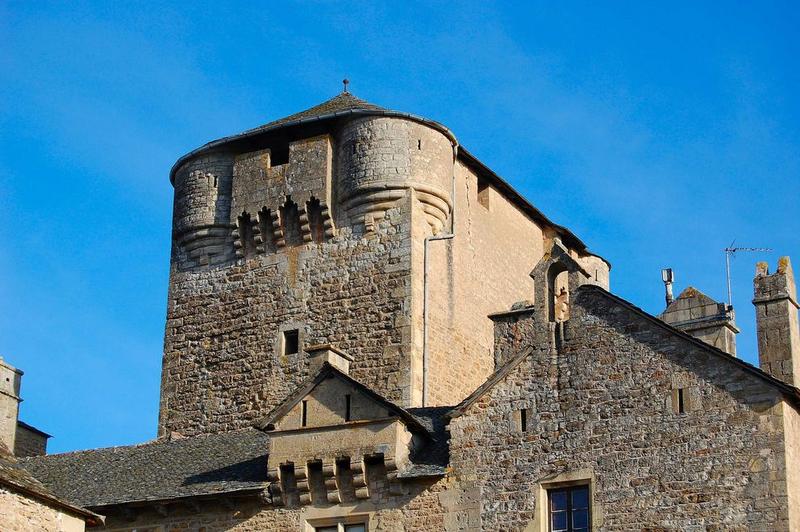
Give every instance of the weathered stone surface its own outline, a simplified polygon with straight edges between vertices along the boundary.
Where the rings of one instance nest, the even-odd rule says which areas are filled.
[[[30,497],[6,488],[0,485],[0,522],[3,531],[10,532],[49,531],[58,532],[83,532],[85,528],[84,520],[74,516],[67,514],[60,510]]]
[[[589,471],[583,478],[592,483],[594,522],[604,530],[661,529],[789,530],[783,409],[792,409],[780,393],[763,378],[750,373],[695,344],[657,326],[594,289],[581,289],[573,304],[558,351],[537,349],[451,423],[451,464],[456,478],[477,483],[481,491],[481,529],[521,530],[540,520],[541,498],[534,496],[550,479],[574,471]],[[686,413],[675,413],[671,396],[676,386],[687,391]],[[522,408],[527,409],[528,431],[520,432],[513,415]],[[513,328],[506,327],[510,343],[520,343]]]

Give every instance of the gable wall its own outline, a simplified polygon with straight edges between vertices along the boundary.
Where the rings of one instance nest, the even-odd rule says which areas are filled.
[[[761,380],[733,368],[679,338],[663,333],[633,314],[596,297],[573,307],[563,350],[555,357],[543,350],[533,354],[451,424],[451,465],[460,481],[477,483],[482,491],[482,528],[520,530],[536,521],[538,484],[555,476],[582,470],[593,473],[595,525],[611,530],[651,528],[683,529],[704,528],[789,530],[785,481],[784,444],[781,396]],[[682,415],[673,412],[672,390],[676,384],[686,388],[689,413]],[[529,431],[520,433],[513,419],[516,410],[527,407]],[[647,344],[652,341],[665,348],[657,352]]]
[[[331,378],[325,380],[318,385],[303,399],[307,401],[307,427],[338,425],[345,422],[346,394],[351,396],[351,421],[360,420],[385,418],[391,415],[384,406],[379,404],[356,389],[353,385],[338,378]],[[302,401],[290,410],[287,414],[278,424],[277,430],[287,430],[300,428],[301,422]]]

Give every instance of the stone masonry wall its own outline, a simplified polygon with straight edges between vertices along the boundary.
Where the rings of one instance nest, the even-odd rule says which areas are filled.
[[[0,486],[0,527],[5,532],[27,532],[31,531],[64,532],[83,532],[85,528],[84,521],[55,509],[36,500]]]
[[[777,391],[762,380],[653,324],[591,289],[582,288],[574,300],[561,351],[553,356],[544,347],[530,355],[463,415],[451,421],[451,465],[459,481],[477,483],[481,491],[481,527],[486,530],[521,530],[535,523],[543,525],[536,495],[548,480],[580,471],[592,478],[594,526],[606,530],[790,530],[787,511],[782,399]],[[676,413],[673,397],[676,389],[683,388],[686,413]],[[515,417],[520,408],[527,408],[528,431],[522,433]]]
[[[509,310],[515,302],[534,299],[534,281],[529,275],[544,254],[544,239],[542,229],[532,220],[491,187],[483,188],[479,199],[479,179],[472,169],[459,164],[456,169],[456,183],[455,238],[449,241],[434,241],[429,243],[429,315],[431,406],[457,404],[482,383],[494,369],[493,345],[494,329],[488,314]]]
[[[111,511],[107,511],[106,526],[97,530],[129,531],[161,526],[160,532],[192,531],[201,530],[208,532],[251,532],[271,530],[313,532],[313,526],[337,518],[368,519],[370,531],[389,532],[428,530],[442,530],[446,528],[448,510],[447,506],[454,499],[446,494],[444,481],[405,482],[404,493],[399,495],[391,495],[385,487],[373,482],[370,488],[372,496],[370,500],[352,504],[326,505],[315,505],[298,508],[274,508],[263,502],[232,499],[226,506],[216,501],[202,501],[198,509],[178,503],[161,506],[161,513],[146,509],[140,509],[132,520],[130,514],[120,515]]]
[[[14,447],[14,455],[18,457],[23,457],[40,456],[46,454],[47,438],[39,433],[31,430],[21,425],[17,425],[16,437]]]
[[[246,426],[270,411],[308,376],[308,361],[302,346],[332,342],[353,357],[351,375],[391,399],[402,403],[409,392],[408,351],[410,343],[409,308],[410,233],[404,207],[392,208],[371,236],[357,239],[345,231],[331,241],[288,249],[283,253],[258,255],[230,266],[202,270],[172,271],[163,367],[159,434],[178,431],[186,435],[235,429]],[[288,329],[300,329],[300,354],[284,355],[281,349],[281,333]]]

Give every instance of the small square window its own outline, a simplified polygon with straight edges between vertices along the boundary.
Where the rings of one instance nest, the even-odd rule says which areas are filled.
[[[298,354],[299,350],[299,331],[296,329],[292,330],[288,330],[283,332],[283,351],[284,355]]]
[[[591,531],[589,486],[584,485],[552,489],[548,491],[548,520],[550,532],[587,532]]]

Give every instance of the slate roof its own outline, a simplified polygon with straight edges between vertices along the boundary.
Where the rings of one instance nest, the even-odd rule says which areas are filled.
[[[443,407],[413,408],[406,409],[431,434],[429,439],[421,448],[413,450],[410,456],[412,465],[398,476],[402,478],[409,478],[429,476],[439,476],[445,474],[446,468],[449,463],[449,434],[446,430],[448,414],[453,407],[445,406]]]
[[[249,492],[256,493],[268,488],[267,465],[269,442],[269,434],[254,428],[234,432],[190,437],[171,441],[157,441],[141,444],[25,458],[19,462],[26,469],[16,468],[24,475],[33,474],[41,480],[40,488],[48,490],[58,497],[78,505],[100,510],[113,505],[164,501],[190,497],[200,497]],[[449,459],[448,436],[445,430],[447,407],[409,409],[405,414],[414,419],[413,423],[428,432],[430,436],[422,447],[412,454],[413,465],[401,476],[408,478],[443,475]]]
[[[19,463],[4,444],[0,441],[0,485],[4,486],[12,491],[17,492],[46,504],[57,508],[67,513],[79,516],[91,524],[103,523],[103,517],[71,503],[56,495]]]
[[[258,430],[248,429],[229,433],[199,436],[170,441],[158,441],[137,445],[106,448],[27,458],[20,460],[22,465],[58,496],[84,506],[94,508],[123,503],[168,500],[177,498],[247,491],[257,492],[267,487],[267,456],[269,436]]]
[[[355,110],[388,111],[390,110],[361,99],[348,92],[342,92],[336,96],[317,105],[305,110],[280,119],[275,120],[261,126],[243,132],[242,135],[250,134],[268,130],[294,122],[298,122],[330,115],[340,114]]]

